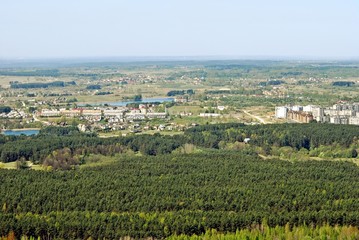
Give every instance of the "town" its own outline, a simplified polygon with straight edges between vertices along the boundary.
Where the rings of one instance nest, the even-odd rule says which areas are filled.
[[[190,118],[214,119],[219,119],[224,117],[223,111],[229,107],[223,106],[218,106],[215,111],[205,107],[199,112],[197,116],[194,116],[192,111],[186,111],[186,106],[183,111],[177,112],[174,114],[170,114],[167,107],[176,104],[179,106],[184,103],[188,103],[188,99],[184,102],[181,98],[175,98],[171,99],[167,98],[157,98],[161,101],[167,100],[164,103],[157,102],[153,103],[149,102],[135,102],[124,104],[119,102],[121,106],[117,106],[108,104],[104,104],[97,106],[91,106],[88,104],[81,104],[85,106],[69,107],[65,107],[60,105],[50,107],[52,104],[43,101],[37,102],[31,102],[30,108],[24,103],[19,108],[13,107],[7,107],[1,110],[0,118],[2,121],[2,128],[4,131],[15,126],[20,129],[24,127],[33,126],[39,127],[76,125],[81,132],[100,132],[104,133],[118,131],[124,136],[130,133],[136,133],[156,131],[178,132],[182,132],[187,129],[198,125],[197,121],[191,121]],[[179,123],[170,120],[177,117],[181,119],[189,118],[189,122]],[[18,121],[17,125],[11,123]]]

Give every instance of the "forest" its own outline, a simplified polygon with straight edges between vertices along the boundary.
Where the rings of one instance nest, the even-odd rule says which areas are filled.
[[[340,236],[358,236],[359,212],[359,167],[350,161],[305,160],[297,161],[284,161],[278,158],[264,159],[259,155],[274,148],[287,147],[300,150],[312,150],[333,145],[352,150],[358,140],[359,128],[352,125],[302,124],[247,125],[235,123],[197,126],[187,130],[183,135],[168,136],[157,133],[153,135],[135,135],[124,137],[100,138],[95,133],[80,133],[76,127],[50,127],[42,129],[37,136],[0,136],[1,162],[30,160],[35,163],[41,163],[47,167],[40,171],[28,170],[26,166],[18,170],[0,170],[0,236],[31,237],[69,239],[107,238],[112,239],[128,236],[138,239],[147,237],[177,239],[187,239],[208,236],[235,238],[239,236],[276,238],[283,236],[326,236],[325,232]],[[239,148],[228,148],[230,144],[242,143],[245,138],[250,138],[249,143]],[[110,162],[100,162],[104,158],[109,158]]]
[[[335,81],[337,82],[333,82],[332,85],[335,86],[339,86],[350,87],[354,85],[355,83],[356,82],[348,81]]]
[[[22,88],[26,89],[39,88],[60,87],[64,87],[68,85],[75,85],[77,84],[73,81],[68,82],[58,81],[52,81],[54,82],[42,83],[38,82],[28,83],[22,83],[14,82],[10,84],[10,87],[13,89],[17,89]]]
[[[0,196],[2,209],[0,216],[0,235],[6,236],[12,230],[17,237],[23,235],[69,239],[80,238],[99,238],[118,239],[122,236],[131,236],[137,238],[152,237],[161,238],[173,235],[200,235],[211,229],[224,233],[247,229],[265,222],[270,227],[289,225],[289,228],[305,225],[314,227],[327,225],[359,226],[359,177],[359,169],[355,164],[347,162],[319,161],[288,162],[279,160],[263,160],[250,152],[226,151],[210,151],[191,154],[177,154],[153,156],[139,156],[117,155],[114,163],[96,167],[90,167],[72,171],[32,171],[0,170]]]
[[[60,150],[66,148],[71,150],[71,158],[83,157],[91,153],[100,153],[103,155],[113,155],[117,153],[122,152],[124,148],[147,155],[154,155],[170,153],[175,149],[179,147],[183,141],[182,137],[174,138],[170,136],[152,135],[136,135],[127,137],[107,138],[100,138],[92,133],[80,133],[77,127],[49,127],[40,131],[39,136],[30,137],[22,136],[18,137],[14,136],[1,136],[0,143],[0,157],[2,162],[12,162],[18,160],[30,160],[35,163],[43,163],[46,158],[56,150]],[[72,159],[67,160],[72,161]]]
[[[31,161],[35,163],[42,163],[53,151],[67,148],[71,149],[71,157],[79,157],[100,151],[104,155],[115,155],[120,148],[122,152],[130,150],[146,155],[155,155],[168,154],[188,143],[200,148],[219,149],[227,149],[235,143],[244,142],[244,138],[250,138],[248,148],[254,148],[258,154],[274,155],[278,148],[288,147],[294,151],[307,151],[312,156],[354,158],[358,156],[359,142],[359,127],[354,125],[335,125],[314,123],[308,124],[284,124],[256,125],[252,126],[239,123],[230,123],[228,124],[216,124],[199,126],[186,130],[183,135],[163,136],[158,133],[154,135],[135,135],[124,137],[98,138],[95,133],[82,133],[75,127],[48,127],[41,130],[38,136],[0,136],[0,161],[5,162],[12,162],[22,159]]]
[[[213,148],[217,148],[220,141],[232,142],[237,141],[243,142],[243,138],[251,138],[251,144],[258,146],[289,146],[299,149],[304,148],[308,149],[318,147],[322,145],[327,145],[338,144],[344,147],[348,147],[357,141],[359,136],[359,127],[354,125],[340,125],[313,123],[307,124],[281,124],[259,125],[247,126],[241,123],[230,123],[226,124],[216,124],[199,126],[195,128],[188,129],[185,134],[189,136],[189,141],[194,144]]]

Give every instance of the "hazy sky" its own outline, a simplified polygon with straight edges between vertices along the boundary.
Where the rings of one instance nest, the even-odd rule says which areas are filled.
[[[140,56],[214,56],[265,57],[354,58],[359,58],[359,0],[353,0],[155,0],[0,0],[0,58],[36,58],[83,57]]]

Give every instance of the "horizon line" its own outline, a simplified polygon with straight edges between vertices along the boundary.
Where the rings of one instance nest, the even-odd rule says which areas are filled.
[[[252,61],[250,60],[265,61],[359,61],[359,56],[350,56],[352,57],[344,56],[287,56],[275,55],[271,56],[263,55],[245,55],[241,56],[237,55],[157,55],[159,56],[151,55],[147,55],[142,56],[138,55],[139,56],[73,56],[33,57],[0,57],[0,62],[30,62],[53,61],[84,61],[88,60],[93,61],[119,61],[124,62],[129,61],[133,62],[154,61],[210,61],[241,60],[245,60]]]

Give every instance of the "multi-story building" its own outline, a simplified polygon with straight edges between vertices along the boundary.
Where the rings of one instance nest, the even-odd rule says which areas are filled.
[[[300,106],[280,106],[275,109],[277,118],[287,118],[298,121],[303,122],[308,122],[314,119],[319,122],[329,122],[335,124],[348,124],[359,125],[359,103],[348,104],[346,103],[342,103],[338,104],[335,104],[331,107],[324,108],[322,107],[309,105],[304,107]]]
[[[281,107],[276,107],[275,110],[275,114],[276,118],[287,118],[288,107],[284,106],[279,106]]]
[[[359,125],[359,117],[350,117],[349,120],[349,124],[354,125]]]

